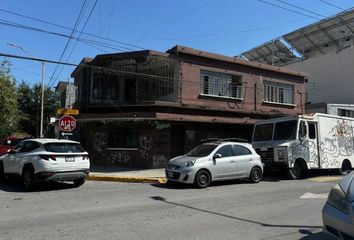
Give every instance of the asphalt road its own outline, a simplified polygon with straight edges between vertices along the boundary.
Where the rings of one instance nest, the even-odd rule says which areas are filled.
[[[64,184],[46,185],[33,192],[23,192],[21,188],[11,181],[0,182],[0,239],[9,240],[15,239],[38,240],[74,239],[78,240],[101,239],[99,240],[113,239],[230,239],[332,239],[322,232],[321,210],[326,200],[326,195],[335,182],[316,182],[309,180],[292,181],[275,179],[267,179],[257,185],[239,181],[217,183],[207,189],[196,189],[192,187],[143,184],[133,183],[96,182],[92,181],[86,182],[81,188],[75,188],[70,184]]]

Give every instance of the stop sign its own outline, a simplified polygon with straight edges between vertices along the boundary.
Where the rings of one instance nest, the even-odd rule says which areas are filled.
[[[62,117],[61,117],[59,121],[59,129],[65,132],[69,132],[73,131],[76,127],[76,121],[74,117],[67,115]]]

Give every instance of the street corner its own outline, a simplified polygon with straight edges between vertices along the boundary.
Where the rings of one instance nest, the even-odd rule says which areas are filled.
[[[94,181],[102,181],[117,182],[136,183],[164,184],[167,182],[167,179],[163,178],[145,177],[136,177],[110,176],[100,175],[90,174],[87,179],[87,180]]]

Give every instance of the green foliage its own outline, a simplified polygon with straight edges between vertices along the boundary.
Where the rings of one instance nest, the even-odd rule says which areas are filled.
[[[11,74],[11,64],[5,58],[0,64],[0,137],[7,135],[12,134],[17,128],[18,121],[20,117],[19,110],[17,104],[17,92],[15,80]]]
[[[24,131],[33,136],[39,136],[40,122],[41,96],[41,86],[38,84],[31,86],[27,85],[27,84],[23,82],[19,85],[18,90],[19,94],[18,103],[19,108],[23,114],[23,117],[20,121],[19,130]],[[57,110],[57,97],[54,91],[49,88],[45,88],[44,95],[44,133],[46,128],[46,123],[48,123],[51,116],[55,116],[56,108]]]

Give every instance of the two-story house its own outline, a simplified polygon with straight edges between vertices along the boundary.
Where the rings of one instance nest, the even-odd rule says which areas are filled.
[[[78,88],[78,99],[75,107],[80,109],[78,120],[80,141],[89,152],[94,165],[155,168],[164,166],[169,158],[182,154],[199,144],[201,139],[216,137],[221,138],[244,138],[250,140],[254,123],[258,120],[279,116],[300,114],[304,112],[304,83],[307,78],[306,74],[296,71],[264,64],[256,63],[176,45],[165,53],[149,50],[99,55],[92,59],[84,59],[71,75],[75,78],[75,84]]]

